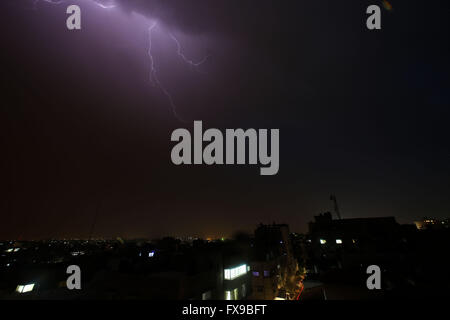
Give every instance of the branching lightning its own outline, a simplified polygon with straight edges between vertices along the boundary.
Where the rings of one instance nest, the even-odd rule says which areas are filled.
[[[177,107],[172,96],[168,90],[164,87],[157,76],[157,72],[155,67],[154,58],[152,54],[152,33],[157,24],[155,21],[149,28],[148,31],[149,44],[148,49],[148,54],[150,61],[150,82],[158,87],[163,94],[167,97],[172,111],[177,119],[183,122],[187,122],[177,114]],[[184,62],[192,67],[197,67],[201,65],[206,62],[209,56],[205,56],[201,61],[195,62],[187,58],[182,52],[182,48],[180,43],[176,37],[172,33],[168,33],[169,37],[175,42],[177,49],[177,54]]]
[[[34,0],[33,4],[35,9],[37,5],[41,1],[49,4],[58,5],[63,3],[67,0]],[[104,4],[104,3],[93,0],[92,2],[96,5],[103,9],[109,9],[114,8],[117,6],[114,4]]]
[[[170,107],[175,117],[182,122],[187,122],[177,114],[177,107],[172,96],[168,90],[163,85],[159,79],[155,65],[155,60],[152,52],[153,38],[152,40],[153,31],[157,26],[157,22],[154,22],[148,29],[148,51],[147,51],[150,62],[150,71],[149,75],[150,83],[161,91],[161,93],[167,97]],[[182,47],[179,41],[172,33],[168,32],[168,36],[175,42],[176,46],[176,52],[179,57],[188,65],[196,68],[200,66],[205,63],[209,59],[209,54],[202,59],[196,62],[186,57],[183,52]],[[101,2],[98,0],[93,0],[92,2],[99,7],[103,9],[111,9],[117,7],[113,2],[108,2],[109,4],[105,4],[105,1]],[[65,0],[33,0],[34,7],[36,10],[38,2],[42,1],[46,3],[54,5],[58,5],[67,1]]]
[[[194,67],[197,67],[201,65],[208,60],[209,56],[208,55],[206,56],[201,60],[197,62],[195,62],[189,59],[182,53],[182,49],[180,43],[176,37],[171,33],[169,33],[169,36],[173,39],[176,44],[177,48],[177,53],[181,58],[184,62]]]
[[[47,3],[49,4],[58,5],[64,2],[66,0],[34,0],[33,3],[33,9],[36,10],[37,10],[37,4],[42,1]]]
[[[64,2],[64,0],[35,0],[34,3],[35,5],[41,1],[43,1],[47,3],[54,4],[62,4],[60,3]]]
[[[148,38],[149,42],[148,49],[148,54],[150,61],[150,82],[158,87],[163,94],[168,98],[172,111],[177,119],[178,119],[183,122],[186,122],[181,118],[179,116],[176,110],[176,106],[171,95],[165,88],[161,83],[159,80],[155,66],[154,60],[152,52],[152,34],[153,30],[157,25],[156,21],[149,27],[148,32]]]

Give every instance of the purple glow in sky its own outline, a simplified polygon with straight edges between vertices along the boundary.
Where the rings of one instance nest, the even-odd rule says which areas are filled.
[[[395,216],[405,223],[429,214],[441,218],[449,213],[448,114],[448,32],[445,24],[448,2],[441,1],[444,10],[423,10],[423,5],[409,2],[395,4],[395,14],[383,13],[383,30],[368,32],[364,19],[369,0],[358,1],[348,7],[337,1],[203,0],[0,0],[2,48],[0,128],[2,139],[2,178],[8,192],[0,204],[0,234],[13,238],[87,236],[99,201],[102,207],[94,236],[156,236],[198,233],[205,236],[228,235],[238,229],[252,229],[256,223],[287,222],[295,230],[306,230],[307,224],[318,213],[331,210],[330,193],[338,196],[343,217]],[[170,134],[177,128],[190,126],[179,121],[201,120],[208,128],[279,128],[282,170],[270,180],[255,176],[253,167],[223,168],[196,166],[186,168],[173,165],[170,160]],[[67,30],[67,7],[73,3],[81,8],[81,30]]]
[[[176,118],[183,122],[187,122],[177,111],[177,105],[171,91],[163,83],[160,79],[156,60],[162,57],[155,57],[153,52],[154,42],[154,37],[171,39],[174,43],[175,47],[166,49],[173,51],[185,63],[192,68],[197,69],[205,63],[208,59],[210,55],[205,55],[200,59],[195,61],[185,55],[181,42],[177,36],[175,36],[175,32],[164,25],[164,22],[144,16],[134,11],[125,15],[115,0],[78,0],[77,3],[80,7],[82,12],[82,17],[86,12],[83,10],[88,10],[89,14],[95,12],[96,7],[109,12],[109,16],[113,15],[112,25],[120,25],[121,33],[123,37],[122,41],[125,41],[140,33],[146,28],[148,33],[148,46],[147,50],[149,61],[149,77],[151,85],[159,90],[167,99],[167,103]],[[34,0],[33,5],[37,11],[40,2],[50,5],[62,5],[68,1],[64,0]],[[184,40],[191,43],[189,36],[184,35]],[[118,32],[114,28],[110,28],[111,32]],[[98,16],[98,20],[108,18]],[[135,44],[142,47],[142,44]]]

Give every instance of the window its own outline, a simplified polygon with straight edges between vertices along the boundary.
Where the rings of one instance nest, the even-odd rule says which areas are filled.
[[[336,244],[342,244],[342,240],[340,239],[336,239]]]
[[[20,293],[24,293],[32,291],[34,287],[34,284],[28,284],[26,285],[18,285],[16,289],[16,292]]]
[[[227,290],[226,292],[225,290],[225,300],[238,300],[239,298],[239,293],[237,288],[236,288],[231,291]]]
[[[264,277],[270,277],[270,271],[264,270]]]
[[[252,275],[253,273],[253,276],[258,277],[259,277],[260,273],[257,271],[253,271]]]
[[[148,257],[153,257],[155,253],[155,251],[150,251],[148,255]]]
[[[324,244],[326,244],[326,240],[324,239],[320,239],[320,243],[323,245]]]
[[[224,270],[224,278],[227,280],[232,280],[247,273],[247,265],[246,264],[233,268]]]

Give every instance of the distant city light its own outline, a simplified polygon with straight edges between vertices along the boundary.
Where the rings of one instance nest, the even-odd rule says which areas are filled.
[[[342,244],[342,240],[340,239],[336,239],[336,244]]]
[[[324,239],[320,239],[320,243],[322,244],[326,244],[326,240]]]
[[[153,257],[155,253],[155,251],[150,251],[148,255],[148,257]]]

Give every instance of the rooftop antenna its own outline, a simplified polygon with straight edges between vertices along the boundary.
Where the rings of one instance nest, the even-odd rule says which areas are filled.
[[[337,216],[340,221],[341,217],[338,205],[337,203],[337,199],[335,195],[331,195],[330,198],[330,200],[332,200],[334,204],[334,209]]]

